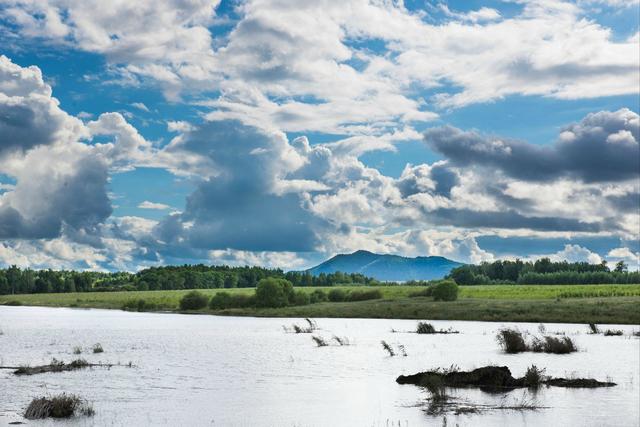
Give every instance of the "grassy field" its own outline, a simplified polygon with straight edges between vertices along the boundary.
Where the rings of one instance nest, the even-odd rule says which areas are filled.
[[[640,285],[520,285],[504,286],[493,285],[461,287],[458,302],[435,302],[426,297],[410,297],[411,294],[425,288],[406,286],[380,286],[374,288],[382,291],[383,299],[357,302],[324,303],[278,309],[232,309],[220,311],[206,310],[202,313],[233,315],[311,317],[349,317],[468,320],[509,321],[640,324]],[[142,292],[106,292],[51,294],[8,295],[0,296],[0,303],[17,302],[23,305],[120,309],[128,301],[142,299],[162,310],[177,311],[180,298],[188,291],[146,291]],[[226,289],[227,292],[252,294],[254,289]],[[340,286],[343,290],[364,289],[369,287],[357,286]],[[316,289],[330,290],[332,288],[297,288],[309,293]],[[201,290],[210,296],[222,290]]]

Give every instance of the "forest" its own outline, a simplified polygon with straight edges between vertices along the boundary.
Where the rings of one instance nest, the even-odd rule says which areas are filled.
[[[55,270],[43,270],[21,269],[15,266],[0,270],[0,294],[59,293],[72,292],[111,291],[181,290],[186,289],[245,288],[255,287],[260,280],[269,277],[286,279],[295,286],[331,286],[339,284],[357,284],[368,285],[377,283],[374,279],[360,274],[347,274],[339,272],[314,276],[307,272],[290,271],[285,273],[282,269],[270,269],[259,267],[251,267],[209,266],[200,264],[196,265],[153,267],[142,270],[136,273],[120,272],[106,272]]]
[[[211,266],[200,264],[193,265],[150,267],[136,273],[57,270],[43,270],[23,269],[13,266],[0,270],[0,294],[60,293],[71,292],[171,290],[195,289],[254,288],[261,279],[268,278],[286,279],[295,286],[374,285],[428,285],[428,281],[411,281],[403,283],[383,283],[361,274],[336,272],[314,276],[308,272],[295,271],[285,272],[281,269],[254,267]],[[453,269],[447,277],[460,285],[514,284],[640,284],[640,271],[629,272],[624,262],[618,262],[611,270],[605,261],[601,264],[554,262],[546,257],[533,262],[503,260],[477,265],[466,265]]]
[[[612,270],[605,261],[599,264],[592,264],[585,262],[570,263],[566,261],[554,262],[547,258],[541,258],[533,262],[525,262],[518,259],[514,261],[506,260],[500,260],[493,262],[484,262],[478,265],[466,265],[458,267],[452,270],[447,277],[453,279],[460,285],[501,284],[621,284],[640,283],[640,271],[629,272],[626,264],[620,260]]]

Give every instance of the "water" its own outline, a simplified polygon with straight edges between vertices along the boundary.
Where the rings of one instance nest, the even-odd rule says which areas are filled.
[[[350,338],[352,345],[316,348],[309,334],[285,333],[281,325],[304,324],[301,319],[242,318],[35,307],[0,307],[0,365],[47,364],[53,358],[69,361],[81,357],[91,362],[134,363],[134,368],[121,366],[17,377],[7,370],[0,370],[0,426],[22,419],[20,415],[33,397],[62,392],[75,393],[91,401],[97,414],[92,418],[77,418],[66,421],[29,421],[29,425],[174,426],[404,426],[442,425],[443,417],[424,413],[426,394],[416,386],[395,384],[396,376],[454,364],[466,370],[490,364],[507,365],[515,376],[521,376],[530,364],[546,367],[548,375],[589,377],[617,382],[617,387],[594,389],[543,388],[535,395],[521,389],[494,396],[474,389],[454,392],[457,398],[476,403],[496,404],[533,399],[542,409],[534,411],[493,410],[478,414],[446,416],[448,426],[533,426],[570,425],[593,426],[637,426],[640,422],[640,340],[629,336],[634,327],[614,326],[625,331],[625,337],[589,336],[586,325],[545,324],[548,332],[567,332],[582,350],[570,355],[521,354],[511,355],[501,354],[494,337],[499,328],[510,324],[537,334],[538,324],[432,321],[437,328],[453,328],[461,332],[455,335],[423,335],[390,332],[415,330],[416,321],[379,319],[317,319],[319,334],[329,339],[333,334]],[[379,341],[405,345],[408,356],[387,357]],[[106,352],[94,355],[89,347],[100,342]],[[74,346],[83,346],[82,356],[73,355]]]

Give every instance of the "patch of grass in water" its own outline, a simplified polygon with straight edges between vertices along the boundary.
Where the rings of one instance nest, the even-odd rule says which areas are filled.
[[[33,399],[27,408],[24,414],[25,418],[31,420],[51,418],[69,418],[77,414],[88,416],[93,416],[95,412],[92,406],[76,395],[63,393],[59,395],[51,397],[42,397]]]

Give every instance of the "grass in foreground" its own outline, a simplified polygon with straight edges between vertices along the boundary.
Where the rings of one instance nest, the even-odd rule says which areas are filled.
[[[435,302],[432,298],[423,296],[409,297],[425,288],[416,286],[383,286],[375,287],[382,295],[381,299],[363,301],[327,302],[273,309],[242,308],[221,310],[205,309],[197,312],[214,314],[271,317],[304,317],[385,318],[498,321],[631,324],[640,324],[640,285],[490,285],[460,287],[459,300],[451,302]],[[180,299],[189,291],[107,292],[54,294],[0,295],[0,304],[14,301],[23,305],[120,309],[129,302],[134,301],[136,306],[140,300],[144,301],[141,311],[177,311]],[[199,290],[210,297],[221,291],[248,296],[254,293],[254,288]],[[362,286],[341,286],[326,288],[295,288],[310,294],[318,289],[329,290],[338,288],[347,291],[369,289]]]

